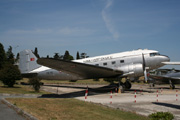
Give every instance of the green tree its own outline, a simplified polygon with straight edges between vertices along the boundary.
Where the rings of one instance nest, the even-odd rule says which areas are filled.
[[[16,81],[16,80],[20,80],[21,78],[21,74],[17,66],[12,65],[14,64],[7,63],[6,66],[5,64],[3,69],[1,69],[0,74],[0,79],[3,83],[3,84],[8,86],[9,87],[13,87]]]
[[[72,56],[68,53],[70,52],[66,50],[64,56],[63,55],[63,60],[70,61],[74,59],[73,56]]]
[[[87,53],[81,53],[81,58],[83,59],[84,58],[88,58],[90,56],[87,56]]]
[[[52,57],[55,59],[59,59],[60,58],[59,53],[54,53],[56,54]]]
[[[63,55],[59,55],[59,53],[54,53],[54,54],[53,58],[56,59],[63,59]]]
[[[77,60],[80,59],[80,56],[78,51],[76,57]]]
[[[6,58],[6,56],[3,44],[0,43],[0,71],[2,69],[4,64],[5,64]]]
[[[68,58],[70,61],[75,59],[72,57],[74,56],[69,55],[69,58]]]
[[[12,51],[12,47],[10,46],[9,45],[8,51],[6,53],[7,61],[12,64],[14,64],[14,55]]]
[[[35,47],[34,53],[37,58],[40,58],[40,56],[39,56],[37,47]]]
[[[69,58],[69,55],[70,57],[69,51],[66,50],[64,55],[63,60],[67,60],[68,62]]]

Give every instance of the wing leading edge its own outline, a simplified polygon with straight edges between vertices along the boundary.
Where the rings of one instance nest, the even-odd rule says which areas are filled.
[[[71,74],[78,77],[79,78],[84,79],[101,78],[115,77],[123,75],[123,71],[116,71],[112,69],[98,66],[86,64],[74,62],[69,61],[65,61],[56,59],[54,59],[41,58],[37,60],[37,63],[51,68],[56,70],[65,72],[69,74]]]
[[[160,81],[165,83],[169,83],[169,79],[170,80],[175,84],[180,83],[180,78],[167,76],[154,75],[150,75],[149,77],[155,80]]]

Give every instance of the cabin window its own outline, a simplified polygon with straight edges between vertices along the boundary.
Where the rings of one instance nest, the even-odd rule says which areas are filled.
[[[116,64],[116,62],[114,61],[112,61],[112,64]]]
[[[103,63],[104,66],[108,65],[106,64],[108,63]]]
[[[120,63],[124,63],[124,60],[120,60]]]
[[[95,66],[99,66],[99,64],[95,64]]]
[[[150,57],[156,56],[161,54],[158,53],[150,53]]]

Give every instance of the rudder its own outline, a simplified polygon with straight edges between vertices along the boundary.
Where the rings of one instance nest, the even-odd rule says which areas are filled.
[[[19,68],[22,74],[23,73],[27,73],[31,72],[31,71],[36,69],[42,66],[38,64],[37,63],[37,57],[33,54],[31,50],[23,50],[25,51],[21,51],[19,54]]]

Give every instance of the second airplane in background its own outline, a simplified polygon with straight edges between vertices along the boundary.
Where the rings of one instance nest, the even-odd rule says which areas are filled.
[[[170,61],[169,57],[164,55],[159,54],[159,52],[154,50],[149,50],[145,49],[145,50],[140,49],[138,50],[130,51],[112,54],[94,57],[87,58],[78,60],[69,61],[65,61],[57,59],[53,59],[41,58],[37,60],[37,59],[31,50],[25,50],[21,52],[20,53],[20,60],[19,67],[23,75],[34,76],[44,79],[50,79],[55,80],[53,79],[64,80],[73,80],[88,79],[107,78],[126,78],[126,82],[122,83],[120,79],[118,80],[120,80],[119,84],[123,92],[124,88],[126,88],[130,89],[131,87],[131,83],[130,81],[134,80],[139,77],[144,75],[145,77],[145,81],[147,81],[147,71],[161,67],[166,64]]]

